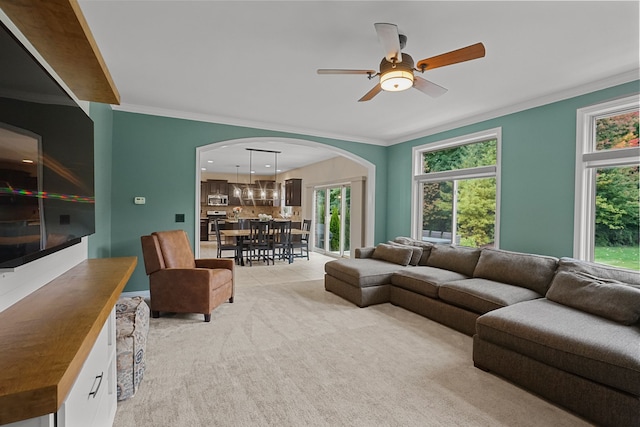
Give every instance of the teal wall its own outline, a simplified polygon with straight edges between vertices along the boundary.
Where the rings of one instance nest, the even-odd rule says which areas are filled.
[[[573,252],[573,217],[576,129],[576,110],[585,106],[638,92],[640,88],[640,81],[614,87],[447,131],[388,147],[384,147],[310,136],[117,111],[113,112],[106,106],[92,108],[92,116],[96,122],[96,155],[104,156],[107,163],[109,149],[113,151],[110,189],[103,180],[109,175],[105,170],[97,171],[96,183],[100,186],[100,199],[110,191],[110,203],[97,201],[97,206],[110,206],[110,213],[98,218],[98,226],[110,231],[110,243],[102,229],[90,241],[90,251],[96,256],[104,255],[99,248],[110,247],[109,256],[138,256],[138,265],[125,291],[148,290],[148,279],[145,275],[139,237],[154,231],[179,228],[184,229],[194,244],[195,214],[196,148],[225,140],[258,137],[270,137],[304,139],[336,147],[362,157],[376,166],[375,243],[410,233],[410,224],[412,147],[498,127],[502,128],[500,247],[509,250],[570,257]],[[146,196],[146,205],[133,205],[134,196]],[[185,223],[175,223],[176,213],[185,214]]]
[[[376,165],[376,181],[384,188],[387,178],[387,168],[386,147],[293,134],[133,113],[113,111],[113,160],[111,214],[111,256],[138,256],[138,265],[125,290],[131,291],[148,289],[148,280],[144,272],[140,236],[159,230],[185,229],[193,245],[195,238],[195,214],[196,148],[220,141],[256,137],[270,137],[304,139],[329,145],[351,152]],[[381,241],[386,238],[386,194],[380,191],[376,195],[376,210],[375,241]],[[133,199],[136,195],[146,197],[146,205],[134,205]],[[185,214],[185,223],[175,223],[175,214]]]
[[[614,87],[466,126],[389,147],[388,152],[390,168],[399,172],[388,176],[387,187],[388,219],[386,233],[388,238],[410,234],[411,176],[412,147],[498,127],[502,129],[500,244],[501,249],[558,256],[573,256],[574,199],[576,128],[576,109],[611,99],[636,93],[640,90],[639,80]]]
[[[111,202],[112,168],[112,143],[113,113],[111,107],[107,105],[92,103],[90,107],[90,116],[94,122],[94,138],[95,190],[96,210],[95,214],[96,224],[96,232],[88,238],[88,258],[105,258],[111,256],[111,217],[112,213]]]

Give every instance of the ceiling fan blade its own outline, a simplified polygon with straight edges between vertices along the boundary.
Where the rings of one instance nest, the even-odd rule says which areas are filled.
[[[438,97],[442,95],[449,90],[432,82],[428,80],[422,78],[418,76],[414,76],[414,87],[429,96],[434,97]]]
[[[324,74],[363,74],[374,75],[378,73],[374,70],[366,70],[346,69],[318,69],[316,73],[321,75]]]
[[[357,101],[360,102],[368,101],[370,100],[379,93],[382,89],[380,84],[379,83],[375,86],[361,98]]]
[[[374,24],[378,37],[378,39],[384,51],[387,61],[391,62],[394,57],[396,62],[402,62],[402,57],[400,44],[398,27],[394,24],[384,23],[376,23]]]
[[[432,57],[421,60],[416,64],[416,68],[423,71],[454,64],[475,59],[480,58],[485,56],[485,48],[482,43],[479,43]]]

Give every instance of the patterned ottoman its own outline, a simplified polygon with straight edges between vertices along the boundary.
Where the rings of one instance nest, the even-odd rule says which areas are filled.
[[[117,362],[117,400],[124,400],[134,396],[143,377],[145,366],[144,355],[149,327],[149,308],[142,297],[121,297],[115,306],[116,316],[116,340]]]

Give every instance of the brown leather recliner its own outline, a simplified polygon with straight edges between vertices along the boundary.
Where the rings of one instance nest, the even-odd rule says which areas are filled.
[[[212,310],[227,300],[232,304],[234,297],[234,261],[230,259],[195,259],[185,230],[158,231],[141,237],[144,261],[146,273],[149,277],[151,301],[151,313],[153,318],[159,318],[160,312],[187,313],[202,313],[206,322],[210,321]]]

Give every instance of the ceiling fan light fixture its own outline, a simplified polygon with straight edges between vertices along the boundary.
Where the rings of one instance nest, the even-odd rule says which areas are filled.
[[[398,63],[394,61],[390,62],[383,58],[380,64],[380,86],[382,90],[394,92],[403,91],[412,87],[414,82],[414,76],[413,72],[414,68],[414,63],[413,58],[409,55],[403,52],[403,61]]]
[[[411,88],[413,86],[414,78],[413,73],[409,71],[398,69],[388,71],[380,76],[380,84],[382,89],[386,91],[390,91],[394,92],[401,91]]]

